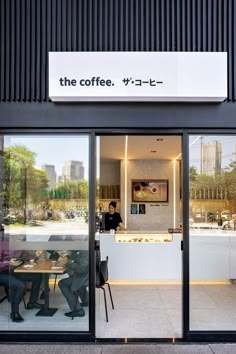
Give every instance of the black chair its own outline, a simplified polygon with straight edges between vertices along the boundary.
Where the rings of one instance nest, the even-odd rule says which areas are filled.
[[[112,297],[110,285],[108,281],[108,257],[106,257],[106,260],[99,261],[97,264],[98,270],[97,268],[96,277],[96,288],[102,289],[103,290],[104,298],[105,309],[106,317],[106,322],[108,322],[108,314],[107,307],[106,292],[104,286],[105,285],[107,285],[109,290],[110,298],[112,306],[112,309],[114,309],[113,299]]]

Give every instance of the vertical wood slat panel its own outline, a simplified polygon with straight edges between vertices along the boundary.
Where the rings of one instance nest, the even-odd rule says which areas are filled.
[[[207,49],[207,30],[206,32],[207,24],[207,4],[205,0],[202,0],[202,19],[201,23],[202,27],[202,35],[201,39],[202,45],[202,51],[206,51]]]
[[[175,50],[182,51],[228,51],[228,100],[236,101],[236,5],[234,0],[95,0],[1,0],[1,31],[0,35],[1,43],[0,73],[1,77],[0,90],[0,101],[48,101],[48,51],[98,51],[110,50],[121,51],[154,51],[171,51]]]
[[[36,36],[37,40],[36,45],[36,100],[39,101],[41,100],[41,94],[40,96],[41,90],[41,48],[42,44],[41,37],[41,2],[37,1],[36,4],[36,29]]]
[[[129,50],[134,51],[134,0],[130,0],[130,17],[128,19],[130,22],[130,34],[131,32],[130,39],[130,45]]]
[[[52,39],[51,35],[52,27],[52,20],[51,22],[52,16],[52,0],[47,0],[47,7],[46,16],[47,22],[46,41],[47,45],[46,54],[46,78],[48,78],[49,71],[48,62],[48,54],[52,49]],[[48,89],[48,81],[46,81],[44,82],[45,88],[45,97],[42,98],[44,99],[42,100],[47,101],[49,87]]]
[[[56,43],[57,25],[57,13],[56,8],[57,10],[56,3],[57,0],[52,0],[52,8],[51,25],[51,34],[50,32],[51,40],[51,51],[56,51]]]
[[[68,3],[62,0],[61,1],[61,51],[65,51],[69,50],[67,48],[67,11],[68,13],[67,7]]]
[[[26,101],[26,90],[25,81],[26,61],[26,15],[25,11],[26,5],[26,0],[21,0],[21,34],[20,40],[21,45],[20,47],[21,51],[20,55],[21,59],[20,81],[21,99],[22,101]],[[40,93],[38,89],[38,91],[38,96]]]
[[[236,4],[234,0],[233,5],[233,26],[232,30],[233,34],[233,52],[232,50],[233,58],[232,77],[233,85],[233,101],[236,101]]]
[[[78,51],[82,51],[82,47],[83,39],[82,35],[83,33],[82,34],[83,29],[82,24],[83,26],[82,19],[82,5],[81,0],[78,0],[77,11],[78,27],[78,38],[77,36],[78,41],[77,45]]]
[[[41,27],[41,36],[42,36],[40,52],[41,56],[41,62],[40,66],[41,76],[41,93],[39,99],[40,100],[44,101],[46,96],[46,86],[45,73],[47,73],[47,46],[47,37],[46,35],[48,30],[47,25],[47,16],[46,18],[47,2],[49,0],[41,0],[42,7],[41,8],[41,19],[40,23]]]
[[[151,0],[150,11],[150,24],[149,28],[150,34],[150,50],[153,51],[155,50],[155,41],[154,30],[155,26],[154,15],[155,11],[154,0]]]
[[[108,9],[108,0],[104,0],[104,14],[103,29],[104,45],[104,50],[107,51],[108,49],[108,12],[109,14]]]
[[[0,0],[0,79],[1,77],[0,84],[0,101],[4,101],[4,69],[3,71],[4,63],[4,58],[5,54],[4,49],[5,49],[4,42],[4,26],[5,28],[4,19],[4,11],[5,7],[3,1],[4,0]]]
[[[66,44],[67,42],[66,49],[68,51],[72,51],[72,30],[73,26],[72,19],[72,0],[67,0],[67,9],[66,26]]]
[[[35,1],[32,1],[31,4],[31,16],[32,20],[31,25],[31,44],[30,42],[31,50],[31,79],[30,77],[31,83],[31,100],[34,101],[36,100],[36,6]]]
[[[31,65],[30,54],[31,47],[30,49],[31,35],[31,25],[30,6],[30,0],[26,0],[26,24],[26,73],[25,77],[26,93],[26,97],[25,97],[27,101],[30,101],[31,97],[30,88],[30,69]]]
[[[72,42],[72,51],[76,51],[77,49],[77,32],[78,30],[76,18],[77,18],[77,2],[76,0],[72,0],[72,24],[71,28]],[[95,34],[94,35],[95,37]]]
[[[5,22],[6,26],[5,37],[6,54],[5,67],[5,96],[7,101],[10,101],[10,2],[8,1],[6,1],[5,6],[6,6],[6,10],[5,14],[6,18]],[[8,39],[7,37],[8,35]]]
[[[0,47],[0,78],[1,76],[0,85],[0,99],[1,101],[5,101],[5,55],[5,48],[6,50],[5,41],[5,8],[6,8],[5,4],[5,0],[1,0],[0,5],[0,42],[1,40]]]
[[[233,26],[232,17],[232,0],[228,0],[228,36],[227,34],[228,40],[228,64],[231,75],[228,75],[228,96],[229,100],[232,100],[232,85],[233,87],[232,73],[233,69],[232,68],[232,30]]]
[[[15,72],[16,62],[15,64],[16,53],[15,49],[16,45],[15,32],[16,34],[15,27],[16,26],[15,19],[15,0],[9,0],[10,3],[11,1],[10,17],[11,15],[11,38],[10,42],[11,47],[10,54],[11,61],[10,62],[11,77],[10,86],[10,96],[11,100],[15,101]]]

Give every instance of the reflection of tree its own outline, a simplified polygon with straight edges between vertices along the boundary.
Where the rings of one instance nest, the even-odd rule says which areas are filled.
[[[210,176],[206,174],[198,174],[197,169],[192,165],[189,170],[190,188],[190,197],[194,199],[219,199],[236,200],[236,163],[232,162],[224,171],[222,169],[221,173],[214,176]]]
[[[225,181],[225,185],[227,189],[228,193],[228,199],[232,199],[236,200],[236,162],[231,162],[229,165],[229,166],[224,173]]]
[[[35,161],[35,154],[24,146],[20,145],[15,145],[4,149],[4,206],[7,211],[11,208],[24,213],[24,224],[26,221],[26,212],[27,204],[38,204],[42,199],[42,190],[47,188],[48,182],[46,172],[37,169],[34,167]]]
[[[88,199],[88,181],[82,180],[65,180],[65,182],[58,184],[56,188],[53,190],[49,190],[49,195],[50,199]]]
[[[190,166],[189,171],[189,176],[190,182],[192,182],[196,180],[198,173],[197,175],[197,170],[195,166]]]

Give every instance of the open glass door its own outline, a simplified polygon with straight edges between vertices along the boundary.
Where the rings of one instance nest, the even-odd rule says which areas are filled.
[[[100,246],[100,257],[102,261],[108,259],[108,281],[110,285],[114,304],[114,310],[110,301],[107,285],[103,286],[106,290],[107,316],[106,315],[103,290],[98,287],[96,304],[97,308],[96,337],[101,338],[148,338],[182,338],[182,263],[181,240],[182,236],[181,185],[181,160],[182,156],[180,136],[130,136],[97,136],[98,153],[97,200],[97,233],[96,237]]]

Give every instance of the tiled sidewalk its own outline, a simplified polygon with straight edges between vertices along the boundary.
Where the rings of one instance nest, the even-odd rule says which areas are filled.
[[[196,354],[236,354],[236,343],[232,344],[227,344],[148,344],[144,345],[132,344],[115,345],[97,344],[47,344],[0,344],[0,353],[5,354],[9,353],[14,354],[26,354],[31,353],[42,354],[46,353],[53,354],[115,354],[172,354],[187,354],[191,353]]]

